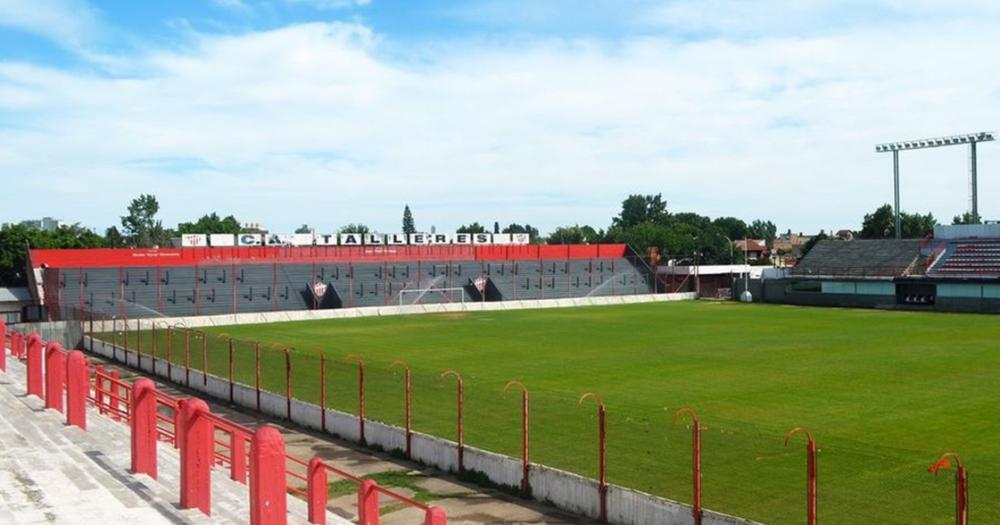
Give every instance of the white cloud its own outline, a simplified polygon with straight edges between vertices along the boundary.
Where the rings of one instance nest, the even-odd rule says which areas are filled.
[[[7,27],[40,35],[68,48],[79,49],[98,34],[98,17],[92,8],[83,0],[0,0],[0,26]]]
[[[306,5],[316,9],[325,10],[343,9],[344,8],[365,6],[370,4],[372,0],[284,0],[290,4]]]
[[[237,36],[201,36],[184,52],[164,51],[130,59],[147,75],[110,78],[0,62],[0,115],[16,115],[17,126],[0,127],[0,171],[8,187],[0,196],[5,216],[36,197],[61,218],[103,226],[112,223],[129,198],[146,191],[157,194],[168,225],[215,210],[289,231],[304,222],[327,230],[348,222],[364,221],[382,230],[398,230],[403,204],[410,203],[420,227],[446,229],[471,221],[530,222],[545,228],[576,222],[606,226],[627,193],[663,192],[673,210],[774,219],[783,228],[807,230],[857,225],[864,213],[891,199],[890,160],[873,152],[875,142],[989,128],[1000,109],[1000,98],[991,73],[969,49],[996,49],[1000,40],[987,23],[940,24],[932,34],[919,23],[890,30],[856,29],[835,35],[685,42],[656,38],[636,38],[613,42],[543,39],[498,45],[468,42],[429,45],[386,59],[388,44],[364,25],[308,24]],[[904,207],[948,218],[966,208],[965,151],[954,149],[903,155]],[[1000,184],[990,178],[1000,159],[995,147],[980,147],[981,207],[987,217],[1000,217]]]

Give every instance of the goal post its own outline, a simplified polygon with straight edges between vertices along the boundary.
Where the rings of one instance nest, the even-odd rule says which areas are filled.
[[[455,303],[466,303],[466,290],[462,287],[447,287],[445,288],[430,288],[424,289],[402,290],[399,293],[399,305],[424,304],[424,299],[428,298],[441,299],[434,302]]]

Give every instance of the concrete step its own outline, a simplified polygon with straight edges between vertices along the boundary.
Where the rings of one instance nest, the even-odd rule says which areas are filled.
[[[41,400],[24,394],[24,364],[8,358],[8,372],[0,372],[0,500],[0,523],[77,523],[95,525],[103,523],[198,524],[248,523],[249,519],[248,486],[230,480],[225,469],[212,469],[212,516],[206,516],[194,509],[182,510],[179,505],[179,453],[168,444],[161,442],[158,451],[158,479],[130,473],[130,439],[128,426],[88,408],[88,431],[64,425],[64,415],[52,410],[46,410]],[[289,496],[289,523],[307,523],[307,513],[304,501]],[[328,523],[348,523],[329,512]]]

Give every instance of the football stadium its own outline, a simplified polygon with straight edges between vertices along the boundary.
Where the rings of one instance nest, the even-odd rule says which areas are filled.
[[[208,2],[0,1],[0,524],[637,525],[1000,524],[1000,322],[1000,237],[995,134],[989,130],[884,143],[885,138],[988,129],[1000,109],[995,80],[970,52],[1000,47],[1000,10],[982,3],[811,3],[666,0],[568,3],[563,1],[213,0]]]

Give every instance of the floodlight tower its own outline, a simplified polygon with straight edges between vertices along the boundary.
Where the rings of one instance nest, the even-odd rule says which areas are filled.
[[[899,152],[903,150],[921,149],[957,145],[969,145],[970,149],[970,211],[974,223],[979,223],[980,219],[978,211],[977,158],[976,146],[978,142],[994,141],[994,132],[978,132],[973,133],[934,138],[885,143],[876,145],[876,152],[892,152],[893,156],[895,232],[896,239],[901,239],[900,200],[899,163]]]

